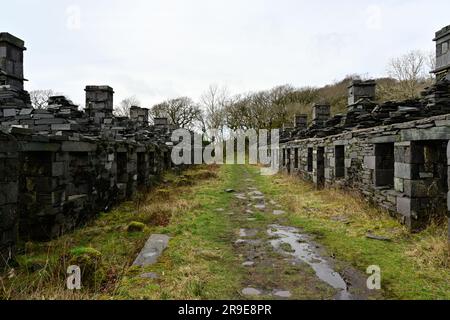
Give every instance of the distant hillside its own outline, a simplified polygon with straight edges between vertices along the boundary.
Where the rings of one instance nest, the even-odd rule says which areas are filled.
[[[318,88],[301,88],[292,93],[290,99],[291,102],[288,107],[289,113],[290,115],[299,114],[308,114],[311,122],[312,114],[312,105],[315,103],[330,103],[333,115],[341,113],[346,113],[346,110],[348,98],[348,86],[353,79],[357,79],[360,77],[353,76],[349,76],[338,82]],[[378,78],[380,79],[375,79],[377,83],[377,101],[384,101],[384,92],[387,91],[396,84],[396,80],[389,78]]]

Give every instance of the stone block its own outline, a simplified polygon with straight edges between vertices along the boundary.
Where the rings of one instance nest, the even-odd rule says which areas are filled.
[[[330,158],[329,160],[329,163],[330,167],[334,168],[336,165],[336,158],[332,157],[334,158]]]
[[[149,239],[133,264],[133,266],[147,267],[156,263],[162,254],[164,250],[168,247],[170,238],[165,235],[152,235]]]
[[[449,126],[450,128],[450,120],[437,120],[436,122],[435,120],[435,125],[438,127],[445,126]]]
[[[56,162],[52,163],[52,176],[55,177],[63,176],[65,173],[65,163],[63,162]]]
[[[85,142],[66,141],[62,143],[61,151],[66,152],[92,152],[96,151],[97,147],[97,145]]]
[[[325,179],[330,180],[332,179],[332,171],[333,173],[332,169],[330,169],[326,168],[325,171]]]
[[[352,164],[352,159],[345,159],[345,168],[351,168]]]
[[[447,148],[447,158],[448,164],[450,167],[450,143],[448,143]]]
[[[18,220],[18,216],[17,209],[16,205],[10,205],[12,204],[8,205],[1,205],[0,208],[0,230],[7,230],[13,228],[15,224],[16,224]]]
[[[401,131],[401,139],[405,141],[412,141],[435,140],[450,140],[450,127],[435,127],[427,129],[415,129],[405,130]]]
[[[408,196],[412,198],[427,198],[434,197],[439,195],[439,188],[436,183],[432,180],[404,180],[404,193]]]
[[[17,109],[4,109],[3,112],[3,116],[6,117],[15,117],[18,113],[19,110]]]
[[[449,218],[450,216],[450,192],[449,190],[447,197],[447,203],[449,214]]]
[[[406,217],[411,217],[412,212],[412,199],[410,198],[401,197],[397,197],[397,212],[403,216]]]
[[[402,193],[404,192],[404,179],[398,178],[394,178],[394,185],[395,191]]]
[[[19,148],[21,151],[28,152],[37,152],[41,151],[46,152],[54,152],[59,151],[60,147],[60,144],[54,143],[29,142],[27,143],[23,142],[19,142]]]
[[[418,169],[419,169],[418,165],[405,163],[397,163],[396,161],[395,166],[395,177],[398,178],[413,180],[418,178],[418,173],[419,175]]]
[[[376,166],[376,157],[374,156],[365,156],[364,159],[364,167],[368,169],[375,170]]]
[[[371,144],[372,143],[375,144],[390,143],[394,143],[398,141],[399,137],[397,136],[382,136],[380,137],[375,137],[369,140]]]

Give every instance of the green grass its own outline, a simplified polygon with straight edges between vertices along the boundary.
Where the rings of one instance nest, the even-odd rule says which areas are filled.
[[[262,177],[258,179],[262,191],[273,196],[289,210],[289,220],[291,225],[299,227],[309,234],[316,235],[316,240],[327,248],[328,253],[334,255],[339,260],[349,263],[364,273],[370,265],[376,265],[382,268],[383,294],[386,299],[450,299],[450,275],[448,261],[448,250],[446,234],[446,225],[432,226],[427,230],[418,234],[411,235],[394,219],[384,212],[369,205],[359,198],[341,191],[333,190],[327,190],[317,191],[310,185],[295,178],[279,175],[274,177]],[[370,232],[392,238],[392,242],[384,242],[367,239],[366,234]],[[345,217],[344,221],[336,221],[333,217]],[[253,171],[256,175],[256,167]]]
[[[171,173],[164,178],[166,182],[155,190],[138,197],[138,201],[124,203],[108,213],[103,213],[94,221],[70,234],[46,243],[28,243],[23,245],[24,253],[18,257],[16,267],[0,278],[0,299],[235,299],[242,299],[241,292],[247,281],[268,288],[284,283],[297,299],[330,298],[334,293],[315,279],[314,272],[305,267],[292,267],[277,261],[277,270],[264,265],[256,267],[253,273],[241,266],[243,258],[233,245],[238,228],[254,228],[262,230],[272,223],[281,223],[302,229],[325,247],[328,254],[336,257],[338,270],[350,265],[364,273],[369,265],[379,265],[382,271],[383,296],[388,299],[450,299],[450,277],[445,226],[433,225],[422,233],[412,235],[385,212],[370,206],[358,197],[336,190],[315,190],[310,184],[282,175],[271,177],[260,176],[258,167],[244,166],[223,166],[219,167],[198,167],[179,175]],[[101,254],[101,262],[107,277],[101,286],[84,288],[78,292],[70,292],[65,287],[68,256],[93,252]],[[288,214],[282,217],[256,211],[252,222],[226,214],[245,209],[236,203],[235,194],[223,192],[225,189],[244,190],[249,184],[257,188],[269,199],[276,200]],[[168,234],[171,238],[169,246],[156,264],[147,268],[130,267],[151,234]],[[393,242],[384,242],[366,239],[367,232],[391,238]],[[159,279],[145,279],[142,274],[151,272],[158,274]],[[268,259],[279,259],[268,247]]]
[[[205,169],[201,167],[190,170],[183,175],[168,174],[164,179],[168,182],[141,198],[139,202],[126,202],[116,208],[111,212],[102,214],[90,224],[60,238],[46,243],[27,243],[24,247],[25,253],[17,258],[18,266],[0,278],[0,299],[172,299],[176,298],[199,299],[228,298],[234,296],[239,277],[234,268],[235,262],[229,243],[230,225],[224,214],[214,210],[221,207],[226,208],[231,195],[220,192],[226,180],[223,176],[216,174],[217,168]],[[94,249],[101,253],[103,265],[107,274],[107,282],[94,289],[85,287],[79,292],[71,292],[65,289],[67,264],[66,257],[73,253]],[[172,238],[169,248],[161,261],[150,269],[162,275],[163,281],[142,279],[138,276],[145,271],[129,268],[150,235],[156,233],[169,234]],[[128,232],[130,225],[140,225],[145,222],[146,228],[141,232]]]
[[[172,236],[169,247],[157,264],[142,270],[140,268],[131,270],[122,281],[117,293],[117,298],[126,299],[230,299],[235,298],[238,291],[241,278],[241,274],[236,266],[238,261],[232,250],[231,241],[233,234],[233,226],[225,213],[229,208],[232,195],[222,191],[230,186],[228,173],[224,170],[220,170],[218,178],[192,188],[191,192],[179,195],[183,200],[199,204],[191,210],[182,215],[168,226],[153,231]],[[141,279],[139,275],[145,272],[154,272],[161,275],[161,280],[151,280]]]

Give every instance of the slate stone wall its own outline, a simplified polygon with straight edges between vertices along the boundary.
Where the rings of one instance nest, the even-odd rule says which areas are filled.
[[[413,231],[421,230],[428,222],[431,214],[446,212],[448,185],[448,155],[447,146],[450,139],[450,114],[413,121],[353,131],[322,138],[314,138],[290,141],[282,144],[280,162],[284,171],[289,172],[314,183],[319,187],[341,187],[354,190],[372,202],[389,211],[396,216]],[[337,153],[344,148],[343,159]],[[310,150],[312,150],[312,168],[311,163]],[[343,176],[338,175],[343,169]],[[339,162],[345,167],[340,168]]]
[[[17,144],[13,137],[0,132],[0,266],[9,262],[15,247],[18,235],[18,215],[17,211],[18,191],[18,159]]]

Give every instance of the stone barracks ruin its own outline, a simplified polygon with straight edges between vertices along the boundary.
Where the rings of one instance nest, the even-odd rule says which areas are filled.
[[[299,115],[295,119],[293,128],[285,128],[281,137],[280,163],[284,171],[310,181],[318,187],[344,187],[359,193],[377,205],[391,212],[413,231],[418,231],[424,228],[433,213],[446,214],[450,209],[449,187],[450,145],[450,25],[435,34],[437,65],[433,72],[436,76],[436,82],[424,91],[421,99],[396,102],[376,103],[375,98],[376,81],[353,81],[348,88],[348,112],[331,117],[329,104],[314,105],[312,124],[308,127],[307,115]]]
[[[150,186],[164,170],[172,168],[171,153],[171,134],[175,128],[165,119],[154,119],[154,125],[148,123],[148,109],[131,107],[130,117],[114,117],[113,112],[113,89],[108,86],[87,86],[84,112],[63,96],[50,97],[47,110],[32,109],[29,95],[24,89],[23,54],[26,49],[23,41],[7,33],[0,34],[0,265],[7,263],[13,257],[18,241],[45,240],[57,237],[72,230],[96,214],[133,195],[139,187]],[[313,106],[313,120],[308,127],[308,115],[297,115],[293,128],[284,128],[281,139],[280,162],[282,170],[310,181],[319,187],[344,187],[364,195],[367,199],[391,212],[413,231],[424,229],[432,213],[449,212],[450,122],[450,25],[436,33],[437,54],[436,82],[422,93],[422,99],[380,103],[375,101],[376,81],[353,81],[349,87],[348,112],[331,117],[330,105],[324,103]]]
[[[147,109],[132,107],[129,118],[113,117],[113,89],[108,86],[86,86],[86,111],[79,111],[77,106],[62,96],[50,97],[46,111],[31,108],[30,95],[24,90],[23,53],[26,49],[23,41],[7,33],[0,33],[0,227],[0,265],[7,263],[11,258],[18,240],[45,240],[57,237],[71,230],[99,212],[106,210],[116,203],[132,196],[139,186],[150,186],[164,170],[171,168],[171,133],[175,128],[169,125],[167,119],[154,119],[154,125],[149,126]]]

